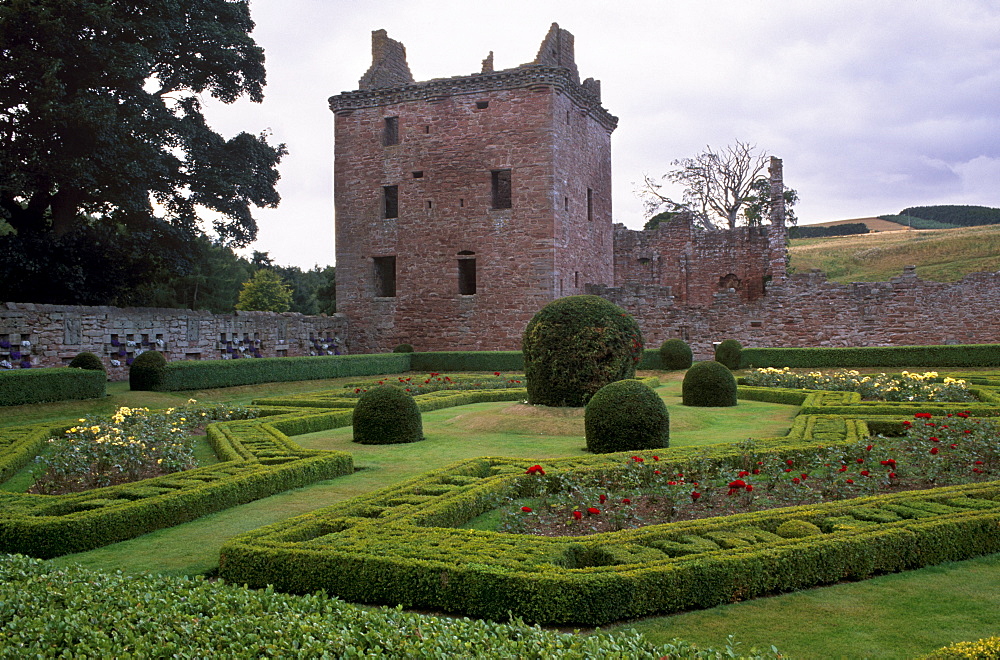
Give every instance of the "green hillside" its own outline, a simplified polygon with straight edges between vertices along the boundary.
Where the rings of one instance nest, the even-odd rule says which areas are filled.
[[[861,281],[884,281],[901,274],[905,265],[917,265],[917,275],[923,279],[944,282],[957,281],[969,273],[1000,270],[1000,225],[950,229],[898,231],[826,238],[794,239],[790,245],[790,266],[793,273],[807,272],[811,269],[819,269],[825,272],[831,281],[845,283]]]

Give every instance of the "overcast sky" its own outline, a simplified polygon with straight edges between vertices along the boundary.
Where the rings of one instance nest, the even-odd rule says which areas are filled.
[[[290,151],[280,166],[280,208],[257,211],[259,238],[251,249],[267,251],[279,265],[322,266],[334,264],[332,178],[333,142],[328,96],[354,89],[371,62],[371,31],[382,28],[405,45],[411,71],[417,81],[479,72],[482,60],[492,49],[497,70],[532,61],[552,21],[573,33],[580,76],[601,79],[604,106],[620,120],[612,139],[614,220],[639,229],[644,222],[642,205],[633,192],[644,173],[663,174],[674,160],[741,139],[783,159],[786,185],[798,190],[800,225],[896,212],[913,205],[972,204],[1000,207],[1000,0],[671,0],[505,0],[499,3],[464,0],[250,0],[256,40],[265,50],[268,83],[263,104],[209,105],[209,123],[223,135],[267,130]]]

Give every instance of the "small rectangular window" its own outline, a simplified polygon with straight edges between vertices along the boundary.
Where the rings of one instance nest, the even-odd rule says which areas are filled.
[[[391,186],[383,186],[383,217],[386,219],[393,219],[398,217],[398,186],[393,185]]]
[[[511,198],[511,169],[492,171],[492,205],[494,209],[508,209],[512,207]]]
[[[385,146],[390,146],[399,144],[399,132],[398,117],[384,117],[383,144]]]
[[[587,217],[588,221],[593,221],[594,218],[593,213],[593,193],[592,189],[588,188],[587,191]]]
[[[459,293],[462,295],[473,295],[477,292],[476,269],[476,258],[462,258],[458,260],[459,282]]]
[[[566,197],[564,197],[564,211],[568,211],[569,209],[569,203],[568,196]]]
[[[481,110],[483,109],[487,109],[489,105],[489,101],[477,101],[476,104],[476,108]]]
[[[378,297],[396,297],[396,256],[373,257],[374,267],[375,295]]]
[[[413,171],[412,173],[412,177],[415,178],[423,178],[424,174],[423,171]]]
[[[432,209],[432,201],[430,200],[429,199],[426,203],[426,206],[428,210]]]

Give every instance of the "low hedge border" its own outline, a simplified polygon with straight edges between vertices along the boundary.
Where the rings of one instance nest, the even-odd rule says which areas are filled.
[[[416,352],[411,354],[411,360],[409,370],[421,372],[481,371],[485,372],[500,371],[524,371],[524,361],[521,351],[443,351],[439,352]]]
[[[216,423],[208,427],[209,440],[224,463],[136,482],[67,495],[47,496],[6,493],[0,499],[0,551],[47,558],[91,549],[192,520],[201,516],[294,488],[353,472],[353,458],[346,452],[304,450],[293,443],[277,427],[293,425],[302,412],[280,418]],[[31,460],[51,434],[61,432],[65,427],[35,427],[2,428],[0,438],[14,439],[0,448],[0,468],[8,471]]]
[[[103,371],[63,367],[10,370],[0,370],[0,406],[9,406],[69,400],[100,398],[106,396],[107,374]]]
[[[171,391],[205,389],[265,383],[361,376],[404,372],[410,370],[410,354],[389,353],[385,354],[373,354],[284,358],[252,358],[233,360],[180,360],[167,363],[163,381],[156,389],[160,391]]]
[[[523,495],[537,476],[524,474],[529,462],[504,459],[473,459],[345,503],[250,532],[228,542],[221,552],[220,575],[226,580],[255,587],[270,585],[281,591],[308,593],[320,589],[349,601],[396,604],[501,620],[511,615],[547,625],[599,625],[618,620],[713,606],[746,598],[952,561],[1000,551],[1000,482],[917,491],[663,525],[584,537],[537,537],[453,528],[490,509],[501,498]],[[785,540],[774,533],[787,520],[804,520],[820,526],[822,535]],[[546,479],[558,479],[564,460],[546,462]],[[592,468],[601,461],[589,458]]]
[[[889,347],[781,348],[743,347],[741,354],[740,368],[783,367],[799,368],[840,367],[967,367],[1000,366],[1000,344],[972,345],[895,346]]]

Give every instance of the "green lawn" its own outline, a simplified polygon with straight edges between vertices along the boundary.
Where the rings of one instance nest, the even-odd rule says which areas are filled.
[[[775,646],[792,657],[912,657],[949,643],[992,635],[1000,624],[1000,555],[800,592],[699,611],[624,623],[617,628],[636,628],[657,642],[679,637],[705,645],[724,646],[729,633],[746,645]],[[539,409],[508,402],[478,404],[424,414],[425,441],[405,445],[363,446],[352,443],[349,427],[295,437],[304,448],[350,450],[358,469],[354,474],[273,496],[174,527],[85,553],[51,560],[60,566],[75,563],[99,569],[176,574],[211,573],[217,565],[219,548],[227,539],[239,533],[341,501],[461,459],[484,455],[513,455],[533,460],[585,454],[581,411],[558,409]],[[671,414],[671,446],[697,445],[783,435],[790,426],[798,408],[746,401],[733,408],[687,408],[680,405],[680,374],[665,374],[659,391]],[[23,407],[39,422],[78,416],[91,412],[109,412],[117,405],[170,406],[194,397],[201,401],[247,403],[254,397],[329,389],[330,380],[217,390],[203,393],[130,393],[118,383],[109,388],[111,396],[97,402],[70,402]]]

